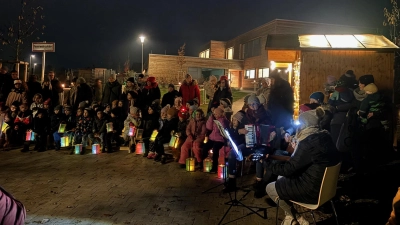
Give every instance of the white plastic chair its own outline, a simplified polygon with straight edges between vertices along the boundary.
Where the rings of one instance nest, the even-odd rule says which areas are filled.
[[[341,166],[341,162],[336,165],[330,167],[326,167],[325,170],[324,176],[322,181],[319,195],[318,202],[317,204],[308,204],[294,201],[290,200],[290,202],[303,207],[309,209],[313,219],[314,223],[315,225],[316,223],[313,211],[317,209],[322,205],[330,200],[336,220],[337,225],[339,225],[336,210],[333,203],[332,198],[336,195],[337,183]],[[278,225],[279,202],[279,198],[277,199],[276,224]]]

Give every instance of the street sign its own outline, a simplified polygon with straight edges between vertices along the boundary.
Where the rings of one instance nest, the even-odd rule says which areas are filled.
[[[55,52],[55,43],[53,42],[32,42],[32,52]]]

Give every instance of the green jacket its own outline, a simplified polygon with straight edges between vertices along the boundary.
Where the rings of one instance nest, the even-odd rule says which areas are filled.
[[[374,114],[373,117],[377,119],[376,117],[379,117],[381,114],[385,104],[380,94],[378,92],[373,94],[368,94],[367,96],[361,103],[359,111],[359,114],[361,118],[361,122],[365,124],[368,122],[368,117],[367,119],[368,114],[372,112]]]

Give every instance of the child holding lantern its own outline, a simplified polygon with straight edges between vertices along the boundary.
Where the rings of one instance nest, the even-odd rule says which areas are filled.
[[[181,168],[185,168],[186,159],[189,157],[189,153],[192,148],[194,156],[197,160],[198,166],[200,167],[202,163],[201,147],[204,141],[207,130],[206,127],[206,121],[204,117],[204,113],[202,109],[198,109],[194,112],[196,117],[190,119],[190,121],[186,128],[186,134],[187,138],[182,145],[180,154],[179,163]]]
[[[130,127],[136,127],[136,129],[140,127],[142,122],[141,120],[140,113],[140,109],[136,108],[138,107],[131,106],[129,115],[127,117],[124,122],[124,131],[125,141],[128,142],[134,137],[130,137],[129,135],[129,131]]]
[[[118,108],[116,108],[111,110],[111,117],[109,121],[107,122],[112,123],[112,131],[107,130],[106,138],[105,141],[107,145],[107,152],[112,152],[112,141],[113,139],[116,143],[116,147],[118,151],[119,150],[120,144],[120,136],[122,132],[123,126],[123,124],[119,118],[120,112],[121,114],[122,109]]]
[[[93,122],[92,127],[92,134],[91,132],[88,136],[92,143],[93,144],[101,144],[103,154],[104,152],[105,154],[106,151],[104,139],[105,139],[105,135],[107,134],[106,125],[107,121],[102,110],[98,110],[96,113],[96,116]],[[112,149],[108,149],[107,153],[111,153],[112,151]]]
[[[178,114],[179,121],[178,122],[177,129],[174,133],[173,135],[177,136],[179,138],[178,142],[174,147],[173,156],[176,162],[178,162],[180,157],[181,146],[186,139],[187,138],[186,131],[187,126],[189,122],[189,120],[188,120],[190,117],[188,109],[184,106],[182,106],[179,111]]]
[[[75,115],[73,115],[71,106],[68,106],[68,105],[64,107],[65,117],[66,126],[64,135],[62,136],[68,136],[68,142],[69,140],[68,146],[72,146],[73,143],[72,142],[73,135],[75,128],[76,124],[76,120]]]
[[[20,110],[14,121],[14,128],[11,133],[11,139],[12,143],[17,145],[21,143],[22,140],[25,140],[26,131],[31,128],[32,119],[31,112],[28,108],[29,108],[27,104],[23,102],[23,104],[19,106]]]
[[[32,131],[35,132],[35,145],[34,150],[38,150],[40,152],[44,152],[46,149],[47,138],[48,126],[48,116],[45,109],[39,108],[38,107],[36,115],[33,120],[33,126]],[[29,149],[29,144],[28,147]]]
[[[55,144],[55,149],[56,151],[60,150],[61,144],[61,137],[62,133],[59,133],[59,128],[61,124],[65,124],[65,114],[63,113],[62,112],[63,107],[61,105],[57,105],[54,109],[54,113],[50,118],[51,123],[50,127],[50,131],[53,136]]]
[[[159,115],[158,108],[159,108],[158,104],[153,104],[149,106],[147,115],[145,115],[143,122],[143,130],[142,139],[145,145],[145,149],[143,157],[147,157],[149,153],[149,140],[153,131],[158,129],[159,127]]]
[[[88,143],[87,142],[88,136],[92,131],[92,126],[93,121],[91,117],[90,116],[90,109],[86,107],[83,111],[83,116],[77,116],[77,122],[75,132],[74,140],[75,144],[81,144],[82,142],[82,149],[85,149]],[[84,154],[84,151],[82,151],[81,154]],[[82,110],[83,109],[78,109],[78,111]],[[77,115],[79,114],[78,112]]]

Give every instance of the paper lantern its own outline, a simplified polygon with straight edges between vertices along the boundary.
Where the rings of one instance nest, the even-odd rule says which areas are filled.
[[[153,141],[154,142],[156,138],[157,134],[158,136],[158,131],[156,130],[154,130],[151,135],[150,140],[151,141]]]
[[[75,147],[74,154],[75,154],[79,155],[82,151],[82,144],[76,144]]]
[[[61,137],[60,143],[61,141],[61,147],[65,147],[69,146],[69,143],[68,136],[64,136],[66,137]]]
[[[136,127],[134,126],[130,126],[129,129],[128,136],[133,137],[134,136],[136,131]]]
[[[145,144],[141,141],[140,141],[136,144],[135,153],[138,155],[143,154],[143,153],[145,149]]]
[[[212,164],[213,162],[211,158],[206,158],[203,162],[203,172],[207,172],[207,173],[211,171],[212,167]]]
[[[107,133],[113,132],[113,123],[111,122],[107,123],[106,122],[106,127]]]
[[[222,164],[221,163],[218,167],[218,177],[221,179],[226,179],[227,175],[227,166]]]
[[[136,134],[136,139],[138,140],[142,139],[143,131],[143,129],[137,129]]]
[[[60,124],[59,126],[58,133],[65,133],[66,125],[67,124]]]
[[[32,131],[27,131],[26,134],[26,141],[34,141],[35,140],[34,136],[34,132]]]
[[[98,144],[93,144],[92,147],[92,154],[99,154],[100,152],[100,145]]]
[[[206,136],[203,142],[203,143],[207,143],[208,141],[208,137]]]
[[[191,172],[195,171],[195,158],[190,158],[192,157],[186,159],[186,171]]]
[[[179,142],[179,137],[175,136],[172,136],[170,141],[169,143],[169,147],[175,148],[175,150],[178,146]]]

